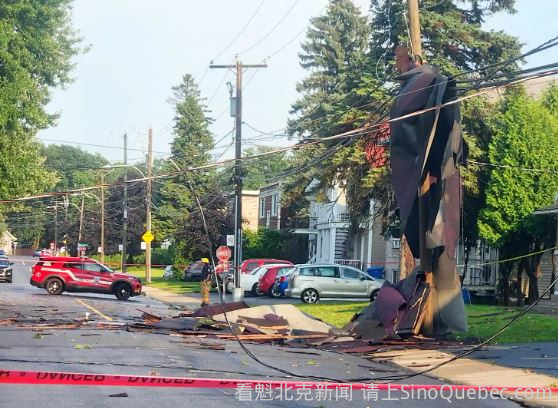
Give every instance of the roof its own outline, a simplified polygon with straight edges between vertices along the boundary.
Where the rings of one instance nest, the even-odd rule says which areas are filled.
[[[13,241],[17,240],[17,239],[13,234],[12,235],[10,231],[6,230],[3,233],[3,235],[8,235],[8,238]]]

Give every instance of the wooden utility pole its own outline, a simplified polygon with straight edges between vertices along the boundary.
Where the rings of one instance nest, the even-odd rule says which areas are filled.
[[[100,255],[100,262],[104,264],[105,244],[105,186],[104,188],[105,180],[105,174],[101,172],[101,226]]]
[[[128,213],[128,186],[127,181],[128,177],[127,158],[127,135],[125,132],[124,137],[124,175],[123,198],[123,216],[122,239],[122,252],[121,271],[126,274],[127,242]]]
[[[149,233],[151,230],[151,216],[152,182],[152,169],[153,163],[152,140],[152,129],[150,128],[148,132],[148,146],[147,169],[147,177],[146,200],[146,229]],[[151,284],[151,241],[146,242],[146,282]]]
[[[78,239],[78,244],[81,243],[82,239],[83,226],[84,212],[84,197],[83,194],[81,199],[80,214],[79,222]],[[79,256],[80,256],[79,252],[78,255]]]
[[[58,246],[58,208],[57,199],[55,199],[54,207],[55,211],[55,215],[54,232],[54,249],[55,253],[52,255],[56,255],[56,253]]]
[[[244,69],[255,68],[266,68],[268,64],[243,64],[238,58],[235,65],[210,65],[210,68],[217,68],[234,69],[236,72],[236,93],[234,114],[235,120],[235,185],[235,271],[234,275],[235,289],[233,295],[235,301],[239,301],[243,299],[243,294],[240,285],[240,270],[242,254],[242,166],[241,162],[242,150],[241,138],[242,130],[242,76]]]
[[[418,0],[407,0],[408,5],[408,9],[410,37],[412,49],[413,57],[418,56],[422,58],[422,52],[421,35],[420,26],[419,11]]]
[[[428,335],[433,335],[433,320],[434,304],[433,300],[436,296],[432,270],[432,251],[426,247],[426,235],[428,214],[428,210],[423,197],[428,197],[430,190],[430,177],[428,172],[423,172],[421,180],[421,184],[418,189],[419,211],[419,232],[420,254],[420,263],[421,269],[425,274],[426,283],[429,285],[430,293],[427,299],[422,320],[422,325],[417,325],[417,329],[420,329],[423,334]],[[412,57],[418,57],[423,58],[422,52],[421,37],[419,13],[418,0],[407,0],[408,5],[409,25],[412,48]]]

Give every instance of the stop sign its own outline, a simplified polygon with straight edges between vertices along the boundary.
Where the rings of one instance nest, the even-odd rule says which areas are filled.
[[[217,249],[216,254],[217,258],[222,261],[226,261],[230,259],[231,255],[231,251],[229,247],[225,246],[221,246]]]

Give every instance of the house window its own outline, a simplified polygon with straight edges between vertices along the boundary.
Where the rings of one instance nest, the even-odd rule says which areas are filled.
[[[264,198],[260,198],[259,201],[259,218],[261,219],[265,218],[265,200]]]
[[[277,215],[278,201],[278,195],[276,194],[272,196],[272,201],[271,214],[272,216],[276,216]]]
[[[392,248],[395,249],[400,249],[400,239],[398,238],[394,238],[392,241]]]

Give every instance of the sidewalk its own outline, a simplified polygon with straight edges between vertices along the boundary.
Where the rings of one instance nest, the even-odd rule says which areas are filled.
[[[196,309],[200,307],[201,299],[199,293],[194,293],[186,295],[181,294],[177,294],[150,286],[143,286],[142,289],[145,295],[153,299],[172,305],[180,307],[185,307],[191,309]]]
[[[558,387],[558,377],[540,373],[536,373],[529,369],[513,368],[476,360],[471,358],[463,358],[442,366],[426,374],[455,384],[476,386],[481,385],[487,385],[507,387],[543,388],[552,387]],[[455,355],[445,351],[410,349],[376,353],[368,357],[373,361],[388,362],[415,372],[426,370],[452,358]],[[539,399],[535,398],[521,401],[529,405],[558,407],[558,396],[555,392],[550,399]],[[508,397],[513,398],[514,394],[510,392]]]

